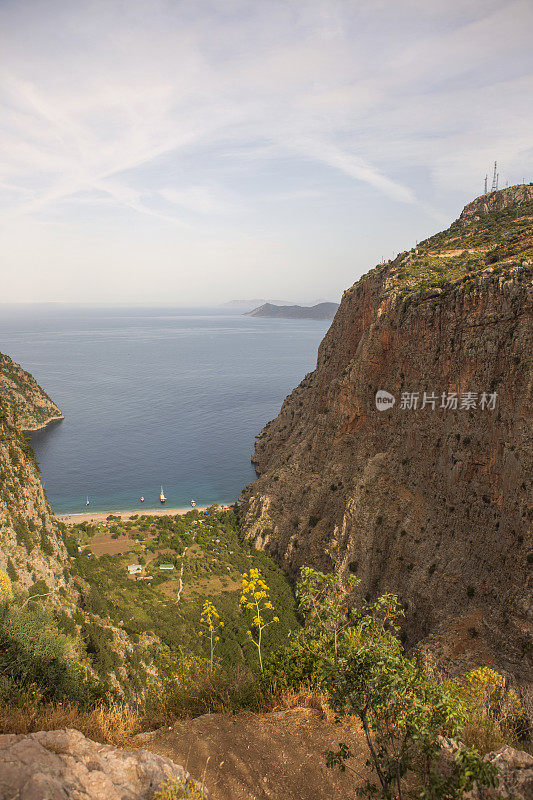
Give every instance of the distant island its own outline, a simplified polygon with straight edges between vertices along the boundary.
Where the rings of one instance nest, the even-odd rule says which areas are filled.
[[[275,305],[270,303],[266,303],[245,314],[248,316],[274,318],[305,319],[328,320],[333,318],[339,306],[339,303],[329,302],[322,302],[310,307],[295,305]]]

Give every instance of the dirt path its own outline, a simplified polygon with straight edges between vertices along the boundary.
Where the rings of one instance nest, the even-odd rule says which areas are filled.
[[[169,757],[186,768],[195,777],[206,784],[212,800],[352,800],[356,786],[360,786],[369,772],[365,764],[368,754],[360,729],[327,721],[320,712],[313,709],[298,708],[267,714],[254,714],[247,712],[236,714],[208,714],[195,719],[178,721],[172,728],[140,737],[139,745],[155,753]],[[340,741],[348,744],[356,756],[349,764],[359,772],[358,777],[325,767],[324,750],[336,750]]]
[[[179,579],[179,587],[176,599],[176,604],[180,602],[183,589],[183,579],[184,565],[183,558],[182,560]],[[183,557],[185,556],[185,550]]]

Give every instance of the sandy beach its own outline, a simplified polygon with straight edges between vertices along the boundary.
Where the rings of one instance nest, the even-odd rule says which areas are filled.
[[[117,516],[124,520],[130,519],[134,516],[146,515],[151,516],[173,516],[179,514],[184,514],[192,510],[204,511],[208,506],[195,506],[195,508],[188,507],[178,508],[162,508],[152,509],[148,508],[139,510],[127,511],[107,511],[101,512],[97,511],[68,514],[56,514],[58,519],[67,524],[73,524],[81,522],[101,522],[106,520],[109,515]],[[221,505],[220,508],[227,508],[230,506]]]

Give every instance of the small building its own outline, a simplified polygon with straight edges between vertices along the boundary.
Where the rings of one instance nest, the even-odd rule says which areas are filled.
[[[164,563],[159,565],[159,570],[173,570],[174,568],[174,564],[170,563]]]
[[[142,573],[143,569],[142,565],[138,564],[130,564],[132,565],[128,565],[128,574],[130,575],[134,575]]]

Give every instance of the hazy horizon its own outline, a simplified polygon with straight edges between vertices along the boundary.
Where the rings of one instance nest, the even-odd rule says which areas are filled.
[[[207,308],[254,297],[308,304],[322,298],[338,302],[343,291],[374,265],[449,225],[466,203],[482,193],[484,178],[498,160],[501,187],[529,180],[533,169],[530,34],[533,22],[533,6],[525,0],[432,0],[307,0],[149,1],[5,0],[0,7],[2,126],[0,130],[0,215],[2,274],[0,304],[41,302]]]

